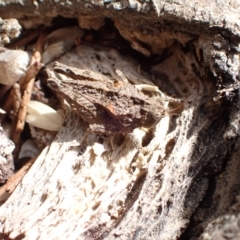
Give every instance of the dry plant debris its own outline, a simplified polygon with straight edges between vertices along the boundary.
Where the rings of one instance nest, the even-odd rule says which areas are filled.
[[[48,85],[51,78],[58,88],[62,83],[68,83],[66,88],[55,91],[60,103],[60,108],[64,109],[62,126],[50,146],[45,147],[34,163],[34,158],[0,190],[0,196],[5,200],[8,196],[7,190],[13,193],[0,209],[0,232],[13,239],[23,235],[25,239],[37,239],[40,235],[42,239],[55,239],[60,236],[64,239],[177,239],[188,225],[192,215],[202,199],[208,186],[208,179],[202,176],[203,166],[218,160],[217,155],[226,156],[230,144],[223,142],[224,123],[217,121],[223,114],[220,98],[213,101],[216,91],[215,85],[197,58],[195,52],[184,49],[179,43],[172,41],[170,45],[162,46],[166,48],[160,60],[151,61],[152,54],[158,51],[161,44],[156,44],[154,48],[143,47],[138,41],[131,41],[132,47],[143,54],[135,53],[124,40],[118,50],[114,48],[119,36],[116,32],[110,33],[100,26],[105,22],[100,20],[96,27],[100,33],[92,32],[85,34],[77,28],[72,28],[74,37],[80,35],[81,40],[70,37],[64,42],[60,37],[63,30],[59,29],[47,37],[48,41],[41,52],[51,77],[47,79],[43,70],[39,75]],[[20,83],[20,87],[24,92],[18,115],[14,139],[17,144],[20,138],[19,132],[23,129],[26,112],[26,106],[29,101],[35,73],[27,78],[27,84]],[[154,112],[148,100],[156,97],[160,99],[161,118],[155,117],[153,125],[149,127],[144,124],[131,125],[131,117],[146,121],[148,114],[158,116],[159,112]],[[69,79],[63,71],[54,71],[52,61],[56,58],[59,63],[80,69],[80,80]],[[34,127],[30,130],[37,138],[46,140],[48,135]],[[107,127],[114,129],[115,125],[110,122],[117,119],[122,124],[120,131],[107,131]],[[133,35],[119,26],[119,30],[126,39],[136,39]],[[94,28],[87,17],[86,22],[79,18],[81,27]],[[43,47],[42,36],[39,37],[36,52]],[[40,54],[32,58],[30,67],[40,60]],[[16,203],[20,199],[24,208],[20,209]],[[219,171],[219,164],[212,164],[217,167],[213,171]],[[64,95],[69,105],[60,97]],[[210,130],[212,138],[206,138]],[[186,42],[190,39],[186,37],[181,41]],[[220,142],[220,148],[216,147],[216,142]],[[211,151],[205,150],[206,143]],[[98,128],[90,128],[98,123]],[[107,33],[102,37],[101,30]],[[79,87],[70,88],[71,84]],[[157,41],[157,37],[149,40]],[[132,56],[141,59],[137,61]],[[25,177],[20,181],[26,171]],[[120,94],[122,89],[125,94]],[[71,69],[67,67],[69,74]],[[127,108],[131,108],[130,114]],[[119,91],[115,90],[114,85]]]
[[[37,74],[41,67],[40,61],[41,59],[41,53],[43,49],[45,35],[41,34],[36,44],[35,49],[35,50],[31,59],[30,64],[29,71],[26,72],[26,74],[23,79],[20,80],[20,83],[22,83],[23,87],[22,91],[23,93],[21,102],[19,110],[17,114],[16,126],[15,124],[13,127],[14,129],[12,139],[16,146],[15,150],[15,153],[19,153],[19,145],[21,133],[23,130],[25,123],[25,119],[27,114],[26,109],[31,97],[32,90],[36,74]],[[31,71],[33,67],[34,71]],[[15,123],[15,121],[12,122]]]

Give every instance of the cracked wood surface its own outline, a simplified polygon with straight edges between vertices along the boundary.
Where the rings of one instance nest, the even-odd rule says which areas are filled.
[[[171,51],[172,55],[151,69],[155,79],[155,83],[170,95],[175,95],[184,99],[184,106],[177,116],[165,116],[151,133],[136,129],[133,135],[109,137],[90,134],[83,146],[78,145],[87,127],[78,116],[72,113],[67,114],[63,127],[51,145],[44,150],[10,198],[0,209],[1,222],[0,229],[3,237],[31,239],[37,238],[42,239],[68,239],[178,239],[186,230],[185,235],[194,240],[202,234],[202,239],[225,238],[227,232],[231,232],[226,236],[234,238],[238,233],[235,227],[238,220],[239,177],[238,162],[238,151],[233,144],[238,136],[239,129],[238,98],[213,102],[216,92],[216,80],[220,79],[221,87],[238,81],[239,70],[239,4],[235,1],[217,1],[210,4],[204,1],[178,2],[171,3],[167,1],[139,2],[126,1],[112,2],[92,1],[87,6],[85,2],[66,2],[62,5],[56,2],[34,2],[26,1],[24,5],[6,2],[0,8],[0,14],[18,18],[22,24],[42,22],[60,13],[65,16],[79,18],[79,24],[88,28],[95,28],[89,20],[110,17],[122,36],[132,43],[133,48],[145,54],[161,53],[166,50]],[[140,149],[135,146],[134,137],[144,146]],[[229,212],[230,216],[218,217]],[[23,19],[23,14],[29,17]]]
[[[19,236],[23,236],[27,239],[40,238],[56,239],[60,236],[64,239],[113,239],[117,237],[124,239],[155,239],[159,237],[166,239],[177,239],[189,223],[190,218],[202,199],[208,186],[208,179],[206,175],[202,176],[203,167],[216,160],[220,166],[220,159],[216,158],[217,153],[222,157],[226,155],[229,145],[223,144],[221,140],[225,130],[224,123],[218,119],[222,112],[220,103],[212,101],[215,91],[215,86],[205,77],[204,68],[198,67],[200,73],[196,74],[194,66],[199,66],[192,52],[185,54],[178,45],[174,47],[172,56],[158,65],[154,66],[154,72],[156,76],[164,74],[169,75],[169,84],[178,96],[185,99],[184,106],[177,116],[165,116],[157,125],[153,132],[146,132],[137,128],[132,135],[119,135],[106,137],[101,135],[90,134],[84,143],[80,144],[87,126],[83,122],[80,117],[73,113],[68,113],[62,128],[51,145],[43,151],[12,195],[0,209],[1,222],[1,232],[13,239]],[[91,47],[80,45],[78,51],[74,50],[65,55],[66,60],[73,54],[84,59],[96,53]],[[121,64],[120,55],[103,49],[99,54],[117,62],[120,68]],[[171,65],[179,75],[177,83],[172,71],[167,65]],[[101,61],[92,63],[93,69],[96,65],[101,68]],[[138,148],[134,140],[138,141],[142,147]],[[182,71],[183,63],[188,74]],[[211,139],[207,136],[212,132]],[[102,64],[108,64],[105,60]]]

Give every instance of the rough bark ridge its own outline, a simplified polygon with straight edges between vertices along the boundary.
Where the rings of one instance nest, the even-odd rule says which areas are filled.
[[[213,102],[217,90],[216,85],[221,88],[229,88],[238,84],[239,54],[239,28],[238,21],[239,4],[233,1],[209,3],[175,1],[173,2],[155,1],[151,2],[129,1],[55,2],[26,2],[24,6],[20,4],[11,4],[8,0],[0,10],[1,16],[16,17],[25,25],[35,21],[41,22],[58,14],[70,17],[78,17],[80,26],[97,29],[102,24],[105,17],[111,18],[122,36],[131,42],[133,48],[148,56],[159,54],[163,60],[150,68],[154,81],[168,95],[174,95],[184,100],[183,106],[178,106],[179,110],[178,115],[165,116],[152,131],[135,130],[133,135],[107,137],[90,134],[84,144],[80,144],[82,136],[86,130],[86,125],[76,114],[68,113],[62,128],[51,146],[45,149],[12,195],[0,209],[2,236],[11,238],[38,239],[174,239],[180,238],[183,233],[190,238],[198,237],[204,231],[201,239],[213,239],[217,236],[224,238],[227,232],[230,238],[240,233],[237,228],[239,188],[236,184],[239,180],[238,157],[239,153],[237,149],[233,153],[233,145],[239,133],[238,100],[238,88],[229,91],[228,98],[223,92],[223,99]],[[102,73],[104,67],[95,58],[91,64],[85,65]],[[120,65],[116,67],[109,62],[104,70],[107,75],[113,75],[116,68],[122,69]],[[103,50],[102,56],[111,56],[115,63],[120,62],[121,56]],[[140,72],[136,71],[125,77],[134,82]],[[218,216],[231,210],[233,216],[217,219]],[[143,78],[150,83],[152,78],[145,73]],[[94,56],[94,50],[81,47]],[[142,147],[136,147],[135,137]]]

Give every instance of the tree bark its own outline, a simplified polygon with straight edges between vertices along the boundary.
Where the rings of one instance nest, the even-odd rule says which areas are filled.
[[[240,5],[235,1],[217,1],[212,3],[201,1],[97,1],[87,1],[58,2],[48,1],[25,1],[24,4],[6,1],[1,3],[0,17],[15,17],[24,27],[48,22],[57,15],[77,18],[81,27],[99,29],[106,18],[110,18],[122,36],[131,43],[133,48],[150,58],[158,53],[162,61],[151,66],[150,73],[137,72],[137,60],[127,60],[116,53],[105,49],[99,50],[103,56],[110,56],[103,61],[108,67],[107,73],[113,76],[116,68],[121,70],[131,82],[152,84],[150,78],[168,96],[174,96],[183,100],[183,104],[175,104],[179,114],[170,114],[162,118],[155,128],[148,131],[137,129],[130,135],[103,136],[92,133],[88,135],[85,143],[81,142],[88,125],[74,112],[67,113],[62,127],[52,144],[45,148],[11,196],[0,208],[0,230],[2,238],[17,239],[177,239],[236,239],[240,235],[238,226],[239,212],[239,131],[239,45],[240,41],[239,16]],[[85,53],[85,57],[96,54],[96,48],[82,45],[78,47],[78,56]],[[93,69],[97,66],[105,67],[95,59],[89,67]],[[110,64],[107,59],[112,59],[117,66]],[[124,69],[124,61],[128,65]],[[67,54],[75,55],[73,51]]]

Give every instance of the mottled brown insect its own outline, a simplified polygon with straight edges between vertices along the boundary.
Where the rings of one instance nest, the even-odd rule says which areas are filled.
[[[151,127],[155,125],[164,114],[163,100],[160,96],[156,96],[156,91],[154,86],[138,85],[132,85],[122,76],[122,81],[113,81],[109,79],[104,75],[90,71],[73,68],[56,62],[54,65],[54,71],[65,75],[72,78],[74,80],[61,80],[50,78],[47,81],[47,85],[66,100],[71,106],[73,110],[80,114],[83,119],[89,123],[89,129],[94,132],[113,134],[120,132],[125,133],[131,132],[138,127]]]

